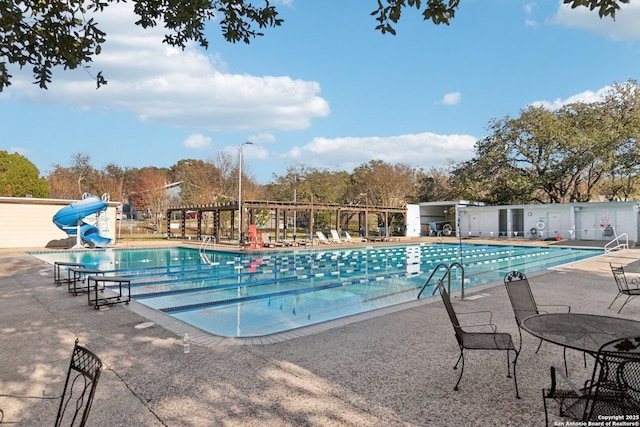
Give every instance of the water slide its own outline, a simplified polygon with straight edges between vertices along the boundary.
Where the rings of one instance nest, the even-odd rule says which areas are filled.
[[[105,247],[110,244],[112,239],[102,236],[97,227],[81,220],[88,216],[105,211],[109,205],[107,197],[100,198],[93,195],[83,195],[83,199],[79,201],[74,202],[58,211],[53,217],[53,223],[63,231],[72,236],[76,236],[79,230],[81,242],[97,247]]]

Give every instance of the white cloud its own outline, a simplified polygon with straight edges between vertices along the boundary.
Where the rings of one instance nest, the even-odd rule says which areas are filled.
[[[453,92],[451,93],[445,94],[442,100],[441,101],[442,104],[447,105],[454,105],[458,104],[461,100],[461,93],[459,92]]]
[[[183,145],[187,148],[199,150],[205,150],[210,148],[212,139],[201,134],[194,134],[189,136],[183,141]]]
[[[270,133],[263,132],[249,136],[248,140],[259,144],[270,144],[275,142],[276,141],[276,137],[272,134]]]
[[[401,163],[424,168],[446,166],[449,161],[458,162],[469,160],[473,155],[473,150],[477,138],[469,135],[440,135],[426,132],[418,134],[410,134],[387,137],[372,137],[314,138],[309,144],[299,147],[295,147],[281,156],[286,160],[303,163],[318,167],[351,171],[356,167],[371,160],[381,160],[392,164]]]
[[[533,12],[537,5],[534,3],[528,3],[524,5],[524,9],[526,14],[530,14]]]
[[[250,159],[254,159],[267,160],[272,154],[269,150],[269,146],[272,146],[276,139],[274,135],[270,133],[260,133],[249,136],[246,140],[251,142],[252,144],[243,145],[242,152],[243,150],[243,158]],[[233,157],[238,155],[239,145],[233,146],[226,146],[222,148],[222,151]]]
[[[560,4],[556,15],[548,22],[573,28],[584,29],[596,33],[605,35],[616,40],[636,40],[640,39],[640,6],[640,2],[636,1],[627,4],[620,4],[621,9],[617,11],[615,21],[610,16],[600,18],[596,9],[592,11],[585,7],[580,7],[573,9],[568,5]]]
[[[526,27],[535,28],[539,27],[539,25],[538,21],[532,18],[531,15],[533,15],[535,10],[537,9],[537,4],[535,3],[528,3],[524,5],[524,10],[527,17],[524,22],[525,26]]]
[[[574,103],[591,103],[601,101],[605,94],[612,89],[611,86],[606,86],[594,92],[589,90],[571,96],[565,99],[561,99],[559,98],[552,101],[546,100],[535,101],[530,104],[536,108],[541,106],[553,111],[561,108],[566,105]]]
[[[31,83],[32,77],[28,71],[12,71],[14,78],[10,96],[30,98],[33,102],[64,104],[72,104],[78,109],[106,107],[133,113],[140,121],[219,131],[276,129],[285,130],[308,128],[314,118],[327,116],[330,112],[328,102],[320,96],[320,84],[314,81],[306,81],[285,76],[259,76],[226,73],[227,65],[215,54],[209,56],[192,45],[183,50],[171,47],[161,42],[164,33],[162,28],[143,29],[133,24],[135,17],[130,3],[112,3],[98,18],[99,25],[108,35],[100,56],[95,57],[89,72],[102,71],[109,84],[96,90],[94,80],[83,70],[66,71],[55,70],[48,92],[40,90]]]
[[[15,147],[8,147],[10,148],[6,151],[11,154],[16,153],[21,155],[24,156],[27,154],[31,153],[33,150],[26,148],[22,147],[18,147],[14,146]]]

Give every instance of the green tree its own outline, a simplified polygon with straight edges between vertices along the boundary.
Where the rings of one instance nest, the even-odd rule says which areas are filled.
[[[41,178],[39,171],[36,166],[25,157],[17,153],[8,154],[10,153],[0,150],[0,191],[2,196],[15,197],[29,197],[44,198],[49,197],[47,182],[45,178]]]
[[[602,101],[590,103],[573,103],[553,112],[542,107],[530,107],[520,112],[520,117],[506,117],[500,120],[493,120],[489,126],[490,134],[476,144],[474,158],[458,167],[452,174],[452,184],[458,195],[493,204],[548,203],[582,202],[589,201],[604,193],[609,200],[626,199],[637,191],[639,180],[637,159],[640,152],[640,88],[635,81],[631,80],[622,84],[614,84]]]
[[[427,173],[421,170],[416,172],[417,190],[415,197],[410,197],[408,201],[411,203],[435,201],[440,201],[453,200],[454,194],[450,182],[450,175],[448,169],[432,167]]]
[[[80,0],[25,0],[18,2],[11,0],[0,0],[0,59],[4,59],[0,64],[0,91],[10,84],[12,76],[8,73],[7,63],[33,67],[34,80],[39,86],[46,89],[51,80],[51,69],[56,66],[61,66],[65,69],[86,68],[95,56],[99,54],[107,36],[99,27],[95,17],[107,7],[121,0],[86,1]],[[254,6],[249,2],[233,0],[168,0],[160,2],[149,0],[134,0],[134,10],[138,17],[137,25],[148,28],[160,25],[166,28],[165,43],[184,48],[189,41],[194,41],[206,48],[208,44],[203,32],[207,21],[215,19],[220,26],[224,37],[229,42],[249,42],[251,38],[261,35],[259,28],[279,26],[282,22],[275,8],[267,2],[260,6]],[[99,71],[96,76],[98,87],[107,82]]]
[[[222,181],[222,173],[212,163],[193,159],[179,160],[175,165],[171,167],[171,173],[173,181],[180,182],[180,196],[183,202],[190,204],[204,204],[219,201],[223,193],[224,189],[221,185]]]
[[[295,200],[301,204],[351,203],[347,196],[349,190],[350,180],[349,172],[343,171],[333,171],[313,167],[303,164],[294,164],[288,166],[284,175],[280,176],[274,175],[273,182],[264,186],[264,195],[269,200],[293,202]],[[324,211],[314,212],[315,226],[319,228],[330,228],[333,223],[332,213]],[[298,224],[309,223],[309,212],[299,212],[297,216]],[[348,221],[348,216],[341,218],[343,222]]]
[[[13,0],[0,0],[0,91],[11,84],[12,77],[8,71],[7,64],[33,67],[34,81],[45,90],[52,79],[51,70],[58,65],[66,69],[87,68],[94,57],[100,53],[107,36],[99,27],[95,18],[107,7],[120,0],[95,0],[87,2],[82,0],[24,0],[17,2]],[[249,43],[254,37],[263,35],[260,29],[280,26],[284,20],[279,18],[277,10],[267,1],[257,7],[245,0],[167,0],[160,2],[149,0],[133,0],[134,10],[139,19],[136,24],[146,28],[162,25],[167,31],[164,42],[170,45],[184,48],[189,41],[193,41],[206,48],[209,44],[203,32],[207,22],[214,19],[220,25],[225,41]],[[421,13],[425,19],[437,24],[449,24],[460,4],[460,0],[378,0],[376,9],[371,14],[378,23],[376,29],[381,32],[395,34],[394,24],[398,22],[404,9],[413,9]],[[630,0],[562,0],[573,7],[587,7],[592,10],[597,9],[600,17],[610,16],[614,18],[621,5]],[[97,72],[96,79],[98,87],[107,83],[101,72]]]
[[[615,83],[606,94],[602,103],[603,108],[607,113],[602,128],[604,137],[612,140],[613,149],[606,152],[604,177],[601,189],[602,194],[610,201],[621,200],[629,200],[640,196],[640,165],[637,160],[640,156],[640,86],[636,80],[630,80],[624,83]]]
[[[417,190],[416,171],[406,164],[390,164],[380,160],[372,160],[355,168],[351,176],[351,182],[352,186],[351,191],[353,196],[357,198],[358,195],[365,195],[368,204],[392,207],[402,207],[410,200],[414,200]]]
[[[375,17],[378,24],[376,29],[384,33],[396,34],[394,26],[400,20],[402,13],[405,9],[414,9],[422,14],[424,20],[431,20],[435,25],[444,24],[449,25],[454,16],[462,0],[386,0],[385,2],[378,0],[378,8],[370,14]],[[572,8],[581,7],[587,7],[591,10],[597,9],[600,17],[604,17],[609,16],[614,19],[617,11],[620,9],[620,4],[627,4],[631,0],[563,0],[564,4],[571,5]]]
[[[264,192],[266,199],[274,201],[294,201],[297,197],[297,192],[300,186],[300,184],[306,180],[305,176],[308,172],[308,167],[302,164],[294,164],[292,165],[288,165],[283,175],[272,174],[272,182],[265,185]]]
[[[274,182],[266,185],[264,191],[265,196],[270,200],[283,201],[289,201],[293,202],[294,198],[299,202],[304,202],[309,203],[313,197],[314,202],[323,203],[345,203],[349,202],[346,195],[349,184],[349,174],[344,171],[333,171],[313,167],[303,164],[295,164],[287,167],[285,174],[281,176],[273,175]]]
[[[574,186],[579,185],[584,163],[590,161],[593,157],[584,155],[591,146],[585,143],[584,135],[575,125],[578,119],[570,114],[570,108],[559,112],[553,112],[541,107],[530,107],[520,113],[519,117],[513,118],[508,116],[500,120],[493,120],[489,126],[490,134],[476,144],[476,156],[455,173],[458,188],[472,180],[482,184],[470,186],[478,192],[475,198],[491,204],[538,202],[543,203],[567,202],[577,192]]]
[[[374,160],[356,167],[351,175],[351,195],[355,198],[359,198],[368,206],[402,207],[417,198],[418,190],[417,171],[405,164],[390,164],[380,160]],[[404,217],[388,217],[389,223],[385,224],[385,215],[377,215],[376,226],[392,226],[401,227],[404,223]],[[367,228],[372,224],[366,224]]]

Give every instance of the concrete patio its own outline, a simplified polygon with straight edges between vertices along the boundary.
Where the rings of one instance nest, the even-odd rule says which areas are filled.
[[[562,348],[545,342],[536,355],[537,339],[526,334],[517,366],[521,399],[516,399],[513,380],[506,377],[505,353],[477,351],[467,352],[465,371],[458,391],[452,391],[459,372],[452,369],[459,352],[450,323],[439,297],[425,299],[383,311],[272,337],[245,340],[216,338],[148,310],[136,303],[96,311],[87,305],[85,297],[72,297],[65,288],[53,286],[53,267],[22,252],[4,251],[0,259],[0,394],[55,396],[61,392],[75,338],[103,358],[104,366],[88,423],[93,426],[379,426],[544,425],[541,389],[549,384],[549,365],[562,365]],[[637,300],[627,305],[621,314],[606,308],[617,293],[608,262],[628,265],[631,272],[640,258],[640,250],[625,250],[528,275],[538,303],[571,304],[572,311],[640,319],[640,305]],[[458,312],[491,310],[499,331],[510,332],[518,340],[517,326],[502,281],[467,290],[464,302],[454,293],[454,306]],[[57,400],[17,399],[0,396],[0,407],[4,412],[4,424],[24,426],[50,425],[56,417]],[[580,382],[591,374],[591,366],[584,368],[582,353],[567,351],[570,374]],[[181,336],[187,330],[195,337],[190,354],[183,354]],[[555,411],[550,421],[563,421]]]

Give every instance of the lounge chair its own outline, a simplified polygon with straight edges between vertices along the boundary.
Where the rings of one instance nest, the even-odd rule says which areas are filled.
[[[316,234],[321,244],[329,244],[334,243],[328,239],[327,238],[322,231],[316,231]]]
[[[299,237],[298,237],[296,241],[298,245],[302,246],[306,246],[307,244],[312,245],[313,245],[313,241],[311,235],[312,234],[305,234]]]
[[[519,350],[517,350],[509,333],[498,333],[496,327],[491,321],[492,316],[491,312],[461,313],[462,314],[468,314],[489,313],[489,322],[487,323],[472,325],[466,325],[472,327],[489,327],[491,332],[469,332],[464,330],[460,324],[456,313],[453,308],[447,291],[441,279],[433,292],[439,291],[455,332],[455,336],[460,350],[460,355],[453,369],[457,369],[459,363],[462,362],[461,367],[460,374],[453,390],[457,390],[464,371],[464,350],[499,350],[507,352],[507,362],[508,372],[507,377],[511,378],[510,363],[510,352],[512,351],[516,354],[513,363],[513,375],[516,392],[516,397],[519,398],[518,387],[516,373],[516,366]]]
[[[262,242],[264,247],[276,247],[283,246],[283,244],[272,240],[269,233],[262,233]]]
[[[545,424],[548,425],[548,400],[554,400],[558,403],[560,415],[582,421],[581,425],[593,425],[588,421],[595,421],[595,425],[599,425],[603,419],[613,419],[628,420],[631,415],[635,421],[640,413],[640,354],[640,337],[625,337],[616,339],[600,347],[596,357],[592,375],[590,380],[586,381],[583,387],[579,387],[563,372],[551,366],[551,384],[549,388],[543,389],[543,401],[545,413]],[[556,373],[565,384],[565,389],[556,389],[557,381]]]
[[[627,297],[625,301],[619,309],[617,313],[620,313],[622,309],[630,300],[640,295],[640,289],[639,282],[637,278],[631,280],[631,284],[627,281],[623,266],[619,266],[615,267],[610,262],[610,267],[618,289],[618,293],[608,308],[610,309],[613,305],[616,300],[622,295],[626,295]]]
[[[85,426],[90,412],[102,367],[102,363],[99,357],[87,349],[78,345],[79,340],[76,339],[68,369],[64,388],[61,396],[55,423],[56,427],[64,425]],[[51,397],[27,396],[4,395],[5,398],[30,399],[51,399]],[[2,415],[0,411],[0,421]],[[10,422],[5,420],[6,424]]]
[[[330,230],[331,234],[331,242],[334,243],[338,244],[342,243],[342,240],[339,235],[336,229],[332,229]]]
[[[348,243],[356,243],[358,242],[354,239],[352,237],[348,232],[349,231],[344,231],[345,238],[344,241]],[[360,242],[367,242],[367,239],[363,237],[361,237],[360,240]]]

